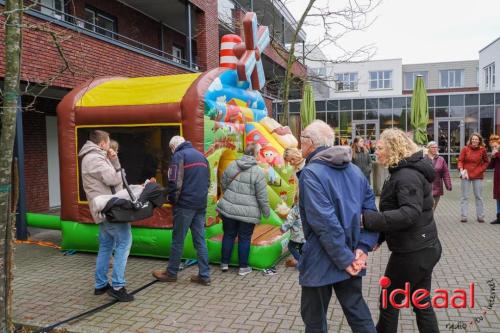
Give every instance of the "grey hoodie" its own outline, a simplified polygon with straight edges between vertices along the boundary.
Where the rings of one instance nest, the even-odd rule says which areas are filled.
[[[217,211],[224,216],[240,221],[255,224],[260,223],[261,215],[268,217],[270,213],[268,198],[266,178],[263,171],[258,166],[254,157],[244,155],[242,158],[231,163],[222,175],[221,184],[223,195],[217,206]]]
[[[350,147],[346,146],[333,146],[320,151],[311,158],[310,162],[322,162],[332,167],[338,168],[342,168],[347,166],[352,160],[352,151]]]
[[[79,152],[79,157],[82,158],[81,169],[81,176],[82,182],[89,204],[89,208],[96,223],[102,222],[96,216],[96,211],[94,207],[94,200],[97,196],[105,194],[112,194],[111,187],[113,186],[118,193],[122,188],[122,181],[120,171],[120,164],[118,159],[112,161],[107,158],[107,153],[97,145],[90,141],[87,141]]]

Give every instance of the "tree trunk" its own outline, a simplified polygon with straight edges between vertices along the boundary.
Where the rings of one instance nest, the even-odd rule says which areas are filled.
[[[0,332],[13,332],[12,315],[12,251],[13,239],[12,235],[15,214],[11,213],[10,204],[12,171],[13,149],[15,134],[16,111],[18,113],[18,106],[20,71],[21,30],[22,0],[6,0],[3,15],[6,15],[5,36],[5,73],[3,98],[3,112],[1,116],[2,127],[0,137]]]
[[[290,87],[292,76],[292,67],[296,60],[295,53],[295,46],[297,39],[299,33],[305,20],[309,13],[313,5],[316,0],[309,0],[308,6],[304,12],[303,12],[293,35],[288,54],[287,64],[285,76],[283,84],[284,88],[283,97],[282,99],[283,107],[282,111],[283,113],[282,119],[280,120],[283,125],[289,125],[289,110],[288,103],[289,97]]]

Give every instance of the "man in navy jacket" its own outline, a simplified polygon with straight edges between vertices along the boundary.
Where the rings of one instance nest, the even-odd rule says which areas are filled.
[[[367,255],[377,243],[379,233],[364,231],[361,227],[361,211],[366,210],[376,210],[375,198],[366,178],[358,167],[351,163],[351,151],[349,147],[333,146],[335,132],[325,123],[317,119],[303,131],[301,137],[301,148],[307,164],[299,174],[300,211],[306,240],[298,266],[299,270],[299,282],[302,287],[301,306],[301,314],[306,327],[306,332],[327,332],[327,311],[333,288],[353,332],[376,332],[368,307],[362,296],[362,277],[365,273]]]
[[[174,154],[168,170],[168,201],[174,206],[173,210],[174,220],[171,251],[167,270],[153,271],[153,276],[161,282],[176,282],[183,250],[185,237],[190,228],[194,245],[196,249],[199,270],[199,274],[191,276],[191,282],[198,283],[206,286],[210,285],[210,271],[208,263],[208,253],[205,238],[205,219],[208,189],[210,181],[209,164],[204,155],[195,149],[190,142],[179,136],[173,136],[169,144],[170,148]]]

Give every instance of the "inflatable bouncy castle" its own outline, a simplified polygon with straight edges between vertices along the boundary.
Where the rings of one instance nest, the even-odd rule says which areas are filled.
[[[210,262],[220,263],[222,234],[222,222],[215,209],[218,200],[222,195],[219,183],[222,174],[227,166],[242,155],[245,146],[252,141],[260,146],[258,161],[267,176],[269,200],[272,208],[271,216],[258,224],[252,237],[249,264],[255,268],[267,268],[274,265],[287,250],[288,234],[282,234],[279,228],[293,201],[296,188],[292,167],[285,165],[282,156],[285,148],[298,146],[288,127],[284,127],[268,116],[268,111],[259,90],[265,83],[260,54],[269,43],[268,27],[258,27],[255,13],[247,13],[243,22],[245,41],[235,35],[223,36],[221,48],[221,67],[202,73],[137,78],[107,77],[92,80],[70,92],[58,106],[59,151],[61,178],[61,206],[60,227],[62,231],[62,249],[96,252],[98,248],[98,227],[92,220],[79,174],[80,164],[78,153],[92,129],[104,129],[120,144],[119,157],[130,184],[142,184],[146,178],[155,177],[159,183],[166,185],[166,172],[171,155],[168,143],[173,135],[183,135],[195,148],[204,153],[210,165],[210,182],[206,219],[206,238]],[[133,240],[131,254],[168,258],[172,239],[172,207],[165,205],[155,210],[153,217],[134,223],[132,228]],[[197,258],[189,233],[183,251],[183,258]],[[42,226],[40,215],[28,214],[29,225]],[[237,242],[230,261],[237,263]]]

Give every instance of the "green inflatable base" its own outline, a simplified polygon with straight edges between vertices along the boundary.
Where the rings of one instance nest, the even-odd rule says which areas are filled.
[[[59,215],[53,215],[33,213],[26,213],[27,224],[30,226],[40,228],[48,229],[61,230],[61,221]]]
[[[132,233],[133,241],[130,254],[134,255],[164,258],[169,258],[172,240],[172,229],[164,229],[138,228],[132,227]],[[86,252],[98,252],[98,225],[94,224],[87,224],[70,221],[61,221],[62,238],[62,242],[61,246],[63,250],[74,250]],[[273,266],[287,253],[287,246],[289,239],[289,233],[285,233],[279,239],[272,243],[267,245],[257,246],[252,245],[250,249],[249,264],[252,267],[258,269],[265,269]],[[206,229],[207,248],[209,255],[209,261],[212,263],[220,263],[221,251],[222,242],[211,240],[209,238],[223,233],[222,224],[217,224]],[[196,251],[193,245],[191,234],[189,231],[185,240],[182,258],[186,259],[196,259]],[[238,261],[238,248],[236,243],[232,253],[230,264],[237,265]]]

